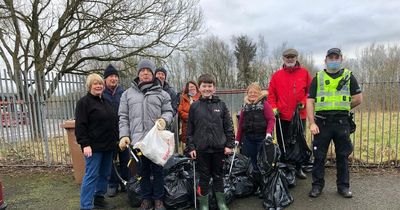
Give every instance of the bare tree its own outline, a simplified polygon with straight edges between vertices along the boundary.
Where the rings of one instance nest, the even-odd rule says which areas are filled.
[[[360,53],[357,53],[356,61],[353,61],[353,67],[357,68],[357,70],[353,72],[356,75],[363,81],[367,82],[384,81],[391,81],[395,80],[399,78],[400,54],[400,48],[398,45],[390,46],[386,46],[379,44],[372,43],[371,45],[362,49]],[[349,65],[348,60],[345,65]]]
[[[9,75],[15,81],[20,97],[33,97],[38,101],[45,101],[54,91],[63,75],[70,72],[77,73],[84,73],[89,70],[87,65],[92,62],[117,61],[133,56],[140,56],[158,58],[165,58],[176,50],[186,50],[186,42],[190,42],[197,34],[202,25],[202,13],[200,9],[198,0],[71,0],[64,1],[51,0],[3,0],[0,4],[0,57],[4,61]],[[57,72],[55,78],[46,78],[50,71]],[[34,74],[34,81],[27,81],[27,74]],[[44,85],[45,78],[52,80],[50,85]]]
[[[216,79],[218,87],[225,88],[234,86],[235,71],[233,69],[233,56],[229,48],[228,44],[221,40],[215,36],[210,36],[204,40],[199,52],[199,58],[201,73],[208,73],[214,76]]]
[[[260,35],[259,34],[258,41],[256,44],[257,48],[257,52],[253,63],[253,67],[256,75],[258,75],[255,79],[259,82],[260,86],[264,88],[268,87],[268,82],[270,79],[271,74],[272,75],[273,71],[271,71],[268,67],[268,47],[264,37]]]
[[[301,52],[299,52],[299,55],[298,60],[301,66],[306,68],[310,74],[311,76],[316,74],[319,70],[316,66],[314,61],[313,58],[312,54],[305,53]]]

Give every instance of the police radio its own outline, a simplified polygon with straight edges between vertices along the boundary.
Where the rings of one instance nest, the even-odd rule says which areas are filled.
[[[350,74],[347,74],[345,77],[340,80],[337,87],[336,88],[337,91],[340,91],[343,87],[349,80],[350,78]]]

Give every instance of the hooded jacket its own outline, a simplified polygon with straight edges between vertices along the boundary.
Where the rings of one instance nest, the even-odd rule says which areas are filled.
[[[156,119],[162,118],[166,121],[167,125],[171,123],[173,112],[171,105],[171,100],[169,94],[162,90],[159,79],[154,79],[151,86],[146,91],[142,91],[139,87],[139,80],[137,77],[133,82],[131,87],[129,88],[122,94],[119,109],[119,134],[120,138],[126,136],[130,137],[132,145],[143,139],[147,132],[154,126]]]
[[[225,147],[232,148],[234,147],[234,136],[232,119],[226,104],[216,96],[212,96],[212,99],[201,98],[190,106],[188,124],[187,128],[186,153],[195,150],[203,152],[223,152]]]
[[[277,108],[279,112],[281,120],[291,121],[295,110],[298,103],[304,104],[304,108],[300,110],[300,115],[301,119],[306,119],[306,103],[308,92],[312,79],[306,69],[298,64],[292,68],[289,68],[285,66],[273,74],[269,86],[268,93],[268,101],[272,109]]]

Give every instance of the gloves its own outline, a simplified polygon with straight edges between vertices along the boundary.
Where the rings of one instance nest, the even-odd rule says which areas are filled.
[[[157,129],[160,130],[164,130],[166,126],[166,121],[162,118],[158,118],[160,119],[157,119],[155,123],[157,124]]]
[[[267,133],[265,137],[265,139],[273,141],[272,140],[272,135],[269,133]]]
[[[275,109],[274,107],[273,112],[276,118],[280,117],[279,116],[279,111],[276,107]]]
[[[297,107],[300,109],[304,109],[305,106],[303,105],[305,104],[299,103],[298,102]]]
[[[119,148],[122,150],[120,151],[124,151],[125,150],[127,145],[129,145],[131,141],[130,142],[130,138],[125,136],[126,137],[123,137],[121,138],[119,144]]]

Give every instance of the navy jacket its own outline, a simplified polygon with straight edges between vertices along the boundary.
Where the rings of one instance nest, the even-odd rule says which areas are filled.
[[[116,113],[118,113],[119,103],[120,105],[120,99],[124,90],[119,84],[114,91],[106,87],[105,86],[105,90],[103,92],[103,98],[110,102],[112,105]]]

